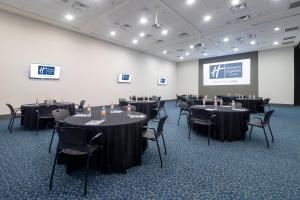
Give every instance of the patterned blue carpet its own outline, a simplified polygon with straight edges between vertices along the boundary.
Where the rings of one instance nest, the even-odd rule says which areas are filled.
[[[150,142],[147,151],[143,156],[143,165],[129,169],[127,174],[105,174],[92,170],[90,176],[87,197],[82,197],[83,191],[83,180],[84,171],[80,171],[67,175],[63,166],[59,165],[56,169],[56,173],[54,177],[54,186],[51,192],[48,188],[48,181],[54,157],[54,147],[51,155],[48,154],[47,148],[50,140],[51,130],[41,131],[38,137],[34,132],[22,130],[17,119],[12,135],[7,130],[8,120],[0,120],[0,199],[107,199],[236,199],[300,199],[300,108],[272,106],[276,111],[271,123],[276,142],[267,149],[263,133],[261,129],[254,129],[251,140],[232,142],[223,142],[212,140],[210,146],[207,145],[207,137],[199,135],[191,134],[191,141],[188,140],[188,130],[185,119],[181,120],[180,128],[176,125],[179,110],[173,102],[168,102],[166,106],[169,117],[165,126],[165,137],[167,145],[168,155],[163,157],[164,166],[161,170],[155,142]]]

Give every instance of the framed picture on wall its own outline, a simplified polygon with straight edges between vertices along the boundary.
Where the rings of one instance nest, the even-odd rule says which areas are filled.
[[[167,79],[164,77],[160,77],[158,81],[158,85],[167,85]]]

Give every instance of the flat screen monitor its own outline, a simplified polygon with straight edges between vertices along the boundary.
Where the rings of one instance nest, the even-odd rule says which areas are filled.
[[[31,64],[30,69],[30,78],[37,79],[56,79],[56,80],[60,79],[60,68],[59,66],[44,64]]]
[[[204,64],[203,67],[203,85],[206,86],[227,85],[249,85],[251,81],[250,77],[251,65],[251,60],[249,59],[245,59],[241,60],[237,60],[221,62]]]
[[[130,83],[132,80],[132,75],[128,74],[120,74],[119,77],[118,82],[121,83]]]
[[[163,77],[160,77],[158,83],[160,85],[166,85],[167,83],[167,79]]]

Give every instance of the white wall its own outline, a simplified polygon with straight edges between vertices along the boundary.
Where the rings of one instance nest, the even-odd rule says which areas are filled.
[[[199,69],[198,60],[194,61],[192,61],[177,63],[177,94],[192,94],[197,95],[198,93],[198,80],[199,72],[198,74]]]
[[[288,104],[294,104],[294,47],[287,47],[285,48],[281,48],[263,51],[259,51],[258,58],[258,76],[259,92],[259,96],[266,97],[271,97],[271,103]]]
[[[25,103],[31,103],[35,102],[35,98],[39,98],[41,101],[49,97],[60,100],[62,96],[64,100],[78,103],[82,99],[87,99],[87,102],[93,106],[113,103],[117,103],[119,97],[127,97],[132,94],[139,95],[160,95],[164,99],[174,99],[176,92],[176,63],[170,62],[165,60],[86,36],[69,31],[4,12],[0,11],[0,63],[1,75],[0,84],[0,115],[10,112],[4,104],[9,102],[15,106],[19,106]],[[31,62],[35,63],[54,64],[61,66],[61,80],[35,80],[29,79],[29,67]],[[132,84],[118,84],[117,80],[119,73],[126,73],[134,74]],[[157,86],[159,76],[165,76],[168,80],[168,86]]]

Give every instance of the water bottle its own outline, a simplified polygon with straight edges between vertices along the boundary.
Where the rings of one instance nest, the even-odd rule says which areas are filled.
[[[208,97],[208,95],[205,95],[204,99],[207,99]]]
[[[61,98],[61,103],[64,103],[62,96]]]
[[[204,98],[203,100],[203,106],[205,107],[206,106],[206,102]]]
[[[215,97],[214,103],[214,107],[217,108],[217,101]]]
[[[106,120],[106,111],[105,106],[102,106],[101,113],[102,120]]]
[[[232,106],[233,110],[235,107],[235,102],[236,101],[232,100]]]
[[[223,100],[221,98],[220,102],[220,106],[223,106]]]
[[[115,110],[114,109],[114,105],[115,104],[111,103],[111,111]]]
[[[91,117],[91,108],[90,104],[88,104],[87,111],[87,116],[90,117]]]
[[[254,93],[253,98],[254,100],[256,97]]]
[[[38,105],[38,98],[36,98],[36,105]]]
[[[127,106],[127,112],[131,112],[131,107],[129,103]]]

